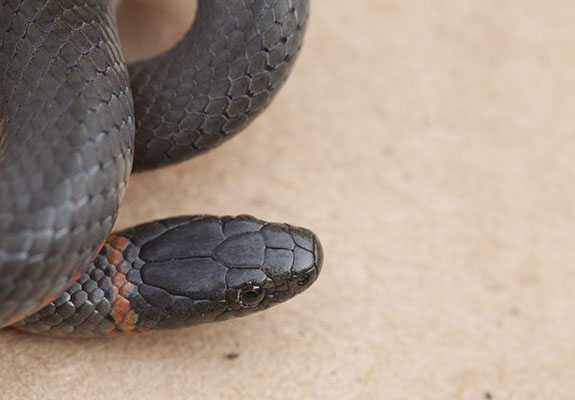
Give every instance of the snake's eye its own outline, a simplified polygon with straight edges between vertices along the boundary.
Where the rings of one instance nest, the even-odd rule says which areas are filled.
[[[239,299],[243,306],[254,306],[260,303],[262,299],[263,299],[265,295],[265,291],[261,288],[257,286],[249,286],[242,289],[239,295]]]
[[[300,277],[299,278],[297,281],[297,285],[301,286],[305,286],[310,280],[310,276],[309,274],[305,274]]]

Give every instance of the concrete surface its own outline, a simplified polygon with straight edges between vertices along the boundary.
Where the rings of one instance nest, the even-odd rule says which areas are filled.
[[[250,213],[266,219],[302,224],[316,231],[323,241],[326,257],[322,276],[312,289],[292,301],[257,316],[147,337],[106,340],[58,340],[28,335],[7,329],[0,332],[0,394],[2,399],[371,399],[572,399],[575,395],[575,247],[573,243],[575,232],[575,5],[567,0],[548,3],[531,0],[358,0],[313,0],[313,13],[305,50],[287,86],[270,109],[244,133],[217,150],[185,164],[132,178],[117,228],[169,215],[203,213],[226,214]],[[151,3],[160,21],[167,15],[170,33],[184,31],[194,5],[190,0]],[[129,57],[137,57],[141,50],[132,48]],[[158,41],[172,39],[158,32]]]

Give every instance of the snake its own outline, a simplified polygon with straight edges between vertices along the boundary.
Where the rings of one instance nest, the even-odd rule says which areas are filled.
[[[131,174],[172,165],[211,150],[240,132],[266,108],[288,77],[301,48],[309,13],[309,0],[199,0],[195,21],[180,41],[160,55],[130,64],[125,63],[116,27],[116,0],[0,0],[0,327],[10,326],[29,332],[61,337],[136,335],[218,321],[252,314],[287,300],[309,288],[319,276],[324,256],[318,237],[310,230],[284,223],[267,222],[248,215],[218,217],[209,215],[179,216],[148,222],[119,232],[111,233]]]

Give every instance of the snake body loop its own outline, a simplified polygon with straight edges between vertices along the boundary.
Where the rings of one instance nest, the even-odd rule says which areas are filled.
[[[211,149],[241,130],[267,106],[288,75],[301,46],[308,13],[308,0],[200,0],[196,20],[188,33],[174,48],[155,58],[128,66],[123,61],[114,19],[114,0],[0,0],[0,328],[30,316],[18,325],[29,330],[61,335],[93,335],[146,332],[157,327],[174,328],[264,309],[301,291],[293,289],[293,280],[306,276],[305,288],[315,279],[321,265],[321,251],[316,237],[308,231],[287,241],[286,227],[249,218],[224,260],[206,264],[227,239],[222,234],[224,227],[246,218],[184,217],[142,225],[106,239],[112,229],[132,167],[141,170],[170,165]],[[172,232],[147,250],[149,261],[135,255],[145,247],[138,237],[154,238],[159,228]],[[230,294],[229,289],[251,288],[251,300],[242,301]],[[188,255],[174,265],[167,262],[182,252]],[[253,271],[247,274],[229,271],[242,267]],[[198,254],[195,243],[207,243]],[[37,315],[29,316],[44,305],[49,305]]]

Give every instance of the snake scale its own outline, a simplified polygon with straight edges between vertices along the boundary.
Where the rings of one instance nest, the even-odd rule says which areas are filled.
[[[23,330],[57,336],[108,336],[143,333],[212,322],[253,313],[288,299],[308,288],[316,280],[322,265],[322,249],[317,237],[309,230],[285,224],[269,223],[244,214],[236,217],[182,216],[147,223],[110,235],[131,172],[169,166],[213,148],[239,132],[268,105],[289,74],[301,46],[309,10],[308,0],[200,0],[195,21],[181,42],[157,57],[130,65],[124,62],[117,33],[114,0],[0,0],[0,327],[12,325]]]

